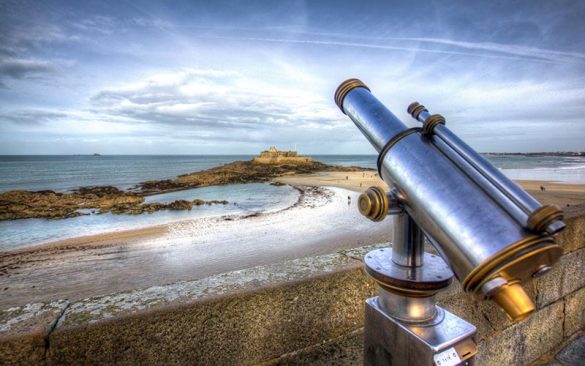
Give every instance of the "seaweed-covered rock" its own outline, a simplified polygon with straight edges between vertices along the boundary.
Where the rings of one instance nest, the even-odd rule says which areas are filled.
[[[136,205],[143,202],[144,198],[134,193],[121,191],[114,187],[91,187],[89,188],[81,188],[71,193],[57,193],[49,190],[35,192],[25,191],[11,191],[0,194],[0,220],[10,220],[26,218],[48,218],[53,219],[73,217],[88,214],[78,211],[82,209],[98,209],[101,211],[108,211],[112,208],[119,205]]]
[[[173,210],[189,210],[193,207],[193,203],[185,200],[177,200],[172,202],[167,205],[168,209]]]
[[[217,204],[227,204],[227,201],[206,201],[198,199],[193,201],[177,200],[170,203],[162,203],[156,202],[144,204],[144,198],[134,193],[129,193],[115,189],[98,190],[94,188],[88,189],[79,189],[71,193],[65,194],[48,191],[35,192],[21,191],[13,191],[0,194],[0,220],[11,220],[27,218],[37,218],[60,219],[84,215],[89,215],[81,209],[96,209],[100,215],[104,213],[135,215],[155,212],[161,210],[191,210],[193,206]]]

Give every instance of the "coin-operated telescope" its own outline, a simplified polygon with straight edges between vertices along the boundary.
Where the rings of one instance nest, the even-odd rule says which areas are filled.
[[[374,221],[382,221],[388,214],[394,214],[393,247],[370,251],[364,258],[366,272],[378,283],[379,296],[366,300],[365,347],[365,365],[441,365],[473,364],[477,349],[474,340],[476,327],[435,305],[435,293],[449,286],[455,274],[465,291],[480,299],[492,299],[514,321],[520,321],[535,311],[535,305],[523,289],[522,284],[549,271],[562,253],[553,236],[564,228],[562,212],[554,206],[544,206],[506,177],[447,128],[441,115],[429,113],[425,107],[415,102],[407,108],[413,118],[422,123],[421,127],[408,128],[371,94],[369,88],[358,79],[350,79],[339,85],[334,98],[341,111],[349,116],[379,153],[377,161],[379,175],[390,187],[389,193],[378,187],[372,187],[360,196],[358,202],[360,213]],[[441,256],[423,252],[425,236]]]

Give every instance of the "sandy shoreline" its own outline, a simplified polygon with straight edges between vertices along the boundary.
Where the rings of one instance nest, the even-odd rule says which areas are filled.
[[[300,176],[283,177],[275,178],[274,180],[282,183],[294,185],[333,186],[358,192],[362,192],[371,186],[376,185],[388,189],[386,183],[378,177],[377,173],[372,171],[365,171],[363,172],[336,172],[318,173]],[[529,192],[538,200],[544,204],[555,204],[562,208],[568,205],[576,205],[585,203],[585,184],[569,184],[545,181],[515,181],[521,186]],[[543,192],[541,186],[545,189]]]
[[[290,259],[316,255],[390,240],[391,225],[370,222],[359,215],[355,203],[360,192],[372,185],[386,186],[373,171],[358,172],[331,172],[276,178],[275,181],[305,188],[297,203],[287,209],[250,216],[228,216],[188,220],[137,229],[80,237],[0,253],[0,308],[34,302],[68,298],[70,300],[185,280],[200,278],[228,271]],[[545,204],[556,204],[563,207],[585,203],[585,185],[567,184],[538,181],[520,181],[519,183]]]
[[[87,297],[201,278],[220,273],[297,258],[329,253],[344,249],[387,241],[391,233],[391,225],[370,222],[361,216],[354,205],[348,205],[348,195],[354,203],[358,194],[345,189],[306,187],[302,200],[288,209],[250,216],[215,217],[178,222],[144,229],[66,240],[37,247],[0,253],[0,309],[21,304],[62,299],[76,300]]]

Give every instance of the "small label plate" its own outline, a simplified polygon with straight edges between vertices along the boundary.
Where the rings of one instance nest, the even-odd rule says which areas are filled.
[[[442,352],[438,353],[433,356],[434,364],[437,366],[455,366],[461,363],[461,359],[460,358],[454,347],[452,347]]]

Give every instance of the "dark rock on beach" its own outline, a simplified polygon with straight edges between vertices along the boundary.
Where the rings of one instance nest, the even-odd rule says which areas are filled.
[[[205,201],[198,199],[193,201],[179,200],[169,203],[144,203],[144,197],[132,192],[126,192],[113,187],[86,187],[80,188],[71,193],[60,193],[49,191],[30,192],[26,191],[13,191],[0,194],[0,220],[11,220],[29,218],[38,218],[59,219],[87,215],[86,209],[92,209],[101,214],[109,212],[116,214],[133,214],[150,213],[162,210],[191,210],[193,206],[217,204],[227,204],[227,201]]]
[[[44,218],[57,219],[79,216],[87,214],[79,211],[83,209],[99,209],[100,211],[107,212],[113,207],[119,205],[140,205],[144,200],[144,198],[132,192],[125,192],[113,187],[105,186],[107,187],[83,187],[71,193],[59,193],[51,191],[39,191],[35,192],[23,191],[11,191],[0,194],[0,220],[10,220],[26,218]]]
[[[146,213],[150,213],[162,210],[191,210],[194,206],[218,204],[228,204],[228,201],[222,200],[217,200],[205,201],[200,199],[196,199],[192,201],[182,200],[177,200],[170,203],[160,203],[156,202],[152,203],[136,205],[116,205],[108,211],[114,214],[130,214],[132,215]]]

